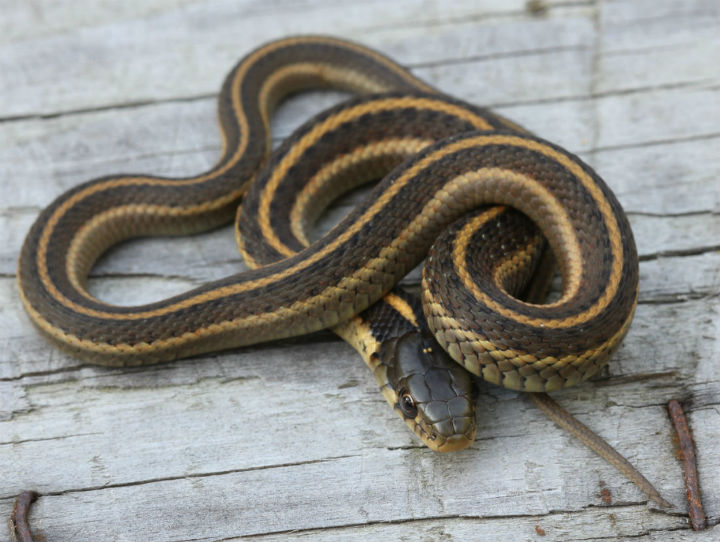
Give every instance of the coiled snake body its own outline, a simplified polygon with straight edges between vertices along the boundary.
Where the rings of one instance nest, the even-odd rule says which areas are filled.
[[[628,220],[607,185],[580,159],[490,112],[446,97],[378,53],[344,41],[317,36],[278,40],[255,50],[236,66],[223,84],[219,104],[223,149],[219,163],[201,176],[177,179],[137,175],[115,175],[90,181],[64,193],[41,213],[28,235],[20,257],[18,279],[23,304],[36,326],[55,343],[78,357],[109,366],[153,363],[315,331],[332,326],[362,353],[390,402],[422,440],[434,449],[451,450],[468,446],[475,434],[473,381],[459,366],[490,381],[516,390],[545,391],[571,385],[594,374],[619,344],[629,326],[637,299],[638,259]],[[178,296],[139,307],[112,306],[91,296],[84,285],[93,263],[110,246],[129,237],[198,232],[231,220],[249,188],[237,220],[238,241],[253,270],[219,280]],[[269,117],[276,103],[291,92],[314,87],[332,87],[369,95],[330,109],[297,130],[270,159]],[[331,200],[356,185],[383,176],[383,180],[344,220],[323,238],[310,245],[306,229]],[[532,219],[547,240],[563,277],[563,293],[553,304],[538,305],[514,297],[540,283],[533,271],[543,264],[543,236],[517,212],[489,204],[514,207]],[[382,304],[372,306],[426,255],[437,237],[424,270],[422,296],[428,332],[418,304],[404,293],[391,293]],[[456,361],[449,362],[434,340]],[[440,233],[463,216],[446,234]]]

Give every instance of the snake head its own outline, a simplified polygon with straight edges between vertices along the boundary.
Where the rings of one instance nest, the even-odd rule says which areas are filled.
[[[429,333],[415,330],[383,342],[382,363],[386,368],[387,388],[386,398],[393,404],[394,409],[421,440],[432,450],[444,452],[459,450],[470,446],[474,441],[477,428],[476,416],[477,390],[474,379],[469,373],[449,357]]]

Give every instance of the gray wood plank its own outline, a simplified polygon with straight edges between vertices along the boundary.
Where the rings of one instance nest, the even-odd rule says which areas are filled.
[[[670,397],[684,400],[694,433],[706,510],[712,524],[720,522],[720,381],[717,370],[720,347],[720,184],[720,72],[715,68],[720,47],[720,6],[711,0],[545,2],[546,9],[533,13],[522,0],[357,2],[318,0],[230,1],[161,0],[115,4],[64,1],[0,4],[0,192],[0,473],[0,515],[8,516],[15,493],[29,487],[44,493],[30,517],[37,532],[50,540],[363,540],[367,539],[556,540],[715,540],[718,528],[696,535],[687,529],[683,488],[664,405]],[[666,513],[648,506],[637,488],[553,425],[519,394],[483,384],[477,441],[471,450],[440,456],[423,448],[388,408],[355,352],[328,333],[147,368],[113,370],[88,366],[57,351],[39,337],[23,312],[15,286],[15,263],[24,235],[40,209],[58,194],[83,180],[124,170],[181,176],[208,169],[220,153],[214,102],[222,76],[243,53],[265,41],[290,33],[329,32],[355,39],[382,50],[440,88],[472,102],[486,105],[582,156],[600,172],[628,210],[641,256],[641,302],[628,337],[609,366],[591,382],[555,395],[562,404],[630,458],[678,509]],[[93,271],[90,288],[99,297],[124,304],[159,299],[244,268],[229,227],[187,239],[149,239],[129,242],[111,251]],[[342,94],[303,95],[280,108],[272,124],[277,140]],[[316,230],[319,236],[362,196],[358,192],[336,203]],[[417,269],[405,281],[417,286]]]

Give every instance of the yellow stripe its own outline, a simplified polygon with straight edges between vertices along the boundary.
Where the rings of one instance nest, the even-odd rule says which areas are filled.
[[[294,144],[291,150],[275,168],[271,177],[263,189],[260,199],[257,220],[260,225],[262,235],[268,244],[281,253],[288,250],[275,233],[270,223],[270,206],[278,186],[289,170],[298,160],[308,148],[314,144],[326,133],[335,129],[342,124],[355,120],[365,114],[410,107],[414,107],[441,112],[467,121],[479,130],[491,130],[492,126],[487,120],[467,110],[466,108],[430,98],[396,97],[384,100],[361,104],[351,109],[345,110],[317,124]]]
[[[409,156],[417,153],[425,147],[433,143],[431,139],[399,138],[397,139],[389,139],[359,147],[339,157],[322,167],[308,182],[297,195],[293,204],[290,214],[290,226],[294,236],[306,246],[310,245],[305,227],[304,221],[307,217],[306,209],[320,191],[328,184],[332,182],[334,177],[358,162],[384,155],[397,154],[404,156]],[[284,256],[288,257],[296,253],[277,237],[280,248],[278,249]],[[267,226],[272,228],[271,223]]]
[[[254,269],[262,266],[259,261],[258,263],[246,249],[244,240],[238,227],[239,222],[242,211],[242,205],[239,205],[236,211],[234,233],[237,247],[245,263],[249,268]]]
[[[282,94],[283,87],[290,86],[294,92],[299,92],[305,87],[317,89],[322,86],[323,82],[328,86],[343,86],[356,93],[375,93],[392,90],[391,88],[376,81],[369,79],[352,68],[343,68],[320,62],[304,62],[284,66],[276,70],[265,79],[258,95],[259,110],[265,127],[267,148],[271,147],[270,117],[276,104],[277,97],[273,95],[276,91]],[[297,79],[306,80],[307,84],[301,85]],[[288,81],[293,81],[293,85],[288,85]]]
[[[46,255],[49,239],[58,222],[69,209],[83,199],[99,192],[122,186],[144,185],[159,186],[171,186],[201,183],[219,176],[234,166],[243,156],[247,147],[249,132],[248,122],[242,102],[241,84],[250,68],[265,56],[281,48],[306,43],[322,43],[352,50],[371,57],[423,91],[433,89],[384,57],[368,49],[351,43],[323,37],[300,37],[275,41],[249,55],[236,70],[232,80],[232,90],[231,95],[233,108],[239,128],[239,142],[231,158],[220,167],[198,176],[181,179],[160,179],[141,176],[118,178],[95,184],[90,187],[75,194],[56,209],[43,228],[38,244],[37,264],[42,282],[50,292],[58,292],[48,278]],[[214,201],[209,201],[199,205],[187,207],[186,215],[225,205],[229,196],[225,195]],[[261,112],[265,130],[269,138],[269,122],[265,108],[266,103],[260,102],[258,106]],[[232,198],[237,199],[243,194],[250,179],[244,183],[242,189],[232,191]],[[223,157],[227,146],[225,133],[221,130]],[[56,298],[68,306],[65,297],[59,294]],[[266,86],[264,90],[264,99],[272,91]]]
[[[473,140],[461,140],[426,157],[410,168],[378,198],[360,218],[337,238],[322,249],[284,271],[259,279],[227,286],[206,292],[155,310],[121,314],[87,308],[70,300],[60,292],[50,280],[44,250],[39,255],[39,268],[42,279],[49,292],[57,301],[79,313],[95,317],[117,320],[131,320],[159,316],[205,302],[240,293],[277,282],[310,266],[327,255],[350,238],[383,209],[387,202],[419,172],[430,164],[448,154],[473,146]]]
[[[442,319],[444,323],[443,328],[448,329],[462,330],[463,342],[479,345],[483,350],[473,349],[479,354],[485,353],[496,361],[509,360],[517,367],[532,365],[539,370],[543,367],[548,366],[562,367],[569,364],[577,365],[597,355],[608,348],[614,348],[624,337],[634,316],[634,308],[613,336],[600,345],[587,350],[578,355],[570,354],[559,358],[552,356],[545,356],[540,358],[526,352],[509,348],[502,348],[479,333],[467,329],[463,324],[453,317],[428,288],[423,288],[422,294],[425,303],[432,307],[433,316],[427,320]],[[448,353],[457,361],[461,362],[465,355],[449,344]],[[447,342],[438,337],[439,343]]]
[[[121,218],[145,216],[154,218],[165,217],[182,217],[207,213],[231,204],[242,194],[245,188],[241,188],[213,201],[193,206],[183,207],[174,207],[144,204],[132,204],[114,207],[96,215],[90,220],[83,224],[71,241],[66,258],[66,273],[71,283],[81,295],[91,300],[97,300],[84,289],[83,282],[86,277],[81,275],[81,269],[76,265],[81,249],[87,245],[87,241],[96,231],[104,229],[108,223]],[[48,284],[52,284],[47,273],[46,252],[42,252],[44,266],[41,270],[41,276]]]
[[[521,186],[532,193],[534,197],[529,199],[537,200],[548,210],[546,214],[550,215],[557,222],[547,236],[559,256],[558,260],[564,262],[567,267],[563,275],[563,296],[552,304],[543,305],[545,309],[564,304],[576,295],[580,287],[583,269],[582,253],[570,219],[562,205],[552,193],[534,180],[521,174],[497,168],[482,170],[476,173],[482,177],[491,177],[508,179],[514,185]],[[481,290],[473,280],[467,267],[467,248],[474,232],[500,213],[504,209],[496,207],[474,218],[466,223],[455,238],[452,257],[454,266],[465,288],[471,292],[475,298],[506,316],[515,319],[514,314],[525,319],[527,318],[496,303]],[[541,318],[537,321],[546,324],[549,320]],[[557,239],[553,238],[551,234],[557,234]],[[536,210],[542,205],[535,205]]]
[[[406,170],[363,214],[359,219],[333,241],[304,260],[285,270],[254,281],[240,283],[219,288],[186,299],[155,310],[120,314],[86,308],[66,298],[49,280],[46,267],[44,279],[52,296],[66,306],[79,313],[112,320],[133,320],[163,315],[201,303],[240,293],[277,282],[308,267],[335,250],[382,210],[388,201],[393,197],[413,178],[426,167],[448,155],[478,145],[513,145],[534,150],[552,158],[569,168],[588,189],[595,199],[603,194],[581,168],[553,149],[534,141],[506,135],[482,135],[457,141],[428,155]],[[409,227],[388,246],[382,252],[389,252],[402,249],[408,236],[419,230],[442,202],[434,197],[415,218]],[[595,307],[605,307],[616,291],[622,266],[622,248],[619,242],[612,242],[613,252],[613,263],[612,282]],[[609,204],[598,202],[612,240],[619,237],[618,225],[609,212]],[[543,323],[552,322],[553,328],[574,325],[590,318],[587,311],[570,319],[536,319]],[[466,174],[448,183],[443,191],[446,195],[469,182]],[[512,318],[526,317],[500,307],[490,299],[488,305],[497,307],[498,311]],[[272,313],[251,316],[247,318],[268,318],[270,314],[281,313],[288,308],[282,307]],[[367,273],[367,269],[363,269],[345,280],[356,280]],[[330,287],[305,303],[328,295]],[[199,335],[205,328],[200,328],[194,332]],[[483,169],[474,174],[481,178]],[[207,329],[217,328],[220,324],[214,324]]]
[[[393,293],[389,293],[384,296],[383,300],[395,309],[395,310],[415,327],[421,327],[412,308],[409,303],[402,298]]]

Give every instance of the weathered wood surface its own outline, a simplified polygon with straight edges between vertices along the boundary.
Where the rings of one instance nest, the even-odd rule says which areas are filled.
[[[44,494],[31,513],[34,529],[50,541],[322,540],[409,539],[436,540],[716,540],[718,527],[700,535],[688,531],[681,475],[664,406],[671,397],[684,400],[696,441],[705,510],[713,525],[720,519],[720,134],[720,12],[715,0],[557,1],[534,13],[521,0],[352,2],[269,0],[81,2],[18,2],[0,1],[0,300],[0,516],[8,516],[15,494],[30,487]],[[290,33],[327,32],[359,40],[387,53],[444,91],[493,108],[584,157],[608,181],[629,213],[642,258],[640,305],[628,338],[607,369],[594,381],[554,396],[627,456],[678,509],[667,513],[653,508],[633,485],[556,427],[519,394],[484,386],[477,443],[465,452],[441,456],[422,448],[388,408],[354,351],[328,334],[143,369],[111,370],[88,366],[55,351],[36,334],[22,310],[15,285],[15,261],[25,233],[40,209],[59,193],[84,179],[127,170],[163,174],[190,174],[208,168],[219,153],[214,97],[225,73],[240,56],[262,42]],[[93,272],[92,291],[107,300],[130,304],[160,298],[243,268],[230,231],[226,229],[188,239],[136,241],[115,249]],[[274,124],[279,138],[338,95],[313,95],[294,100],[280,110]],[[352,196],[330,214],[342,215]]]

